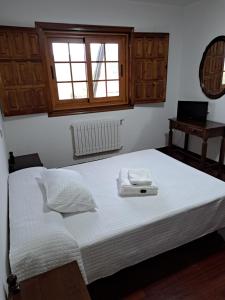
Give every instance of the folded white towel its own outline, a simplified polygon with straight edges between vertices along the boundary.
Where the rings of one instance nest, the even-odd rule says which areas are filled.
[[[136,185],[151,185],[152,183],[152,181],[149,170],[148,169],[144,169],[140,168],[141,169],[129,169],[128,172],[128,177],[131,183],[131,184]]]
[[[150,185],[142,185],[144,186],[133,185],[131,184],[128,178],[128,169],[123,168],[123,169],[120,170],[118,180],[118,191],[121,196],[142,196],[153,195],[157,195],[158,191],[158,187],[155,185],[154,184]]]

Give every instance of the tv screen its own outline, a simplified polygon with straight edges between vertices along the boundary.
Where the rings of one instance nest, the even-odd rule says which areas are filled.
[[[204,101],[178,101],[177,114],[177,120],[184,121],[193,121],[206,122],[208,110],[208,102]]]

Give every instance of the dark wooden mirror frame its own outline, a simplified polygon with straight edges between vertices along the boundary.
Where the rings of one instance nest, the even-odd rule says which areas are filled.
[[[216,94],[213,94],[208,91],[203,82],[203,70],[206,57],[208,51],[213,45],[219,41],[223,41],[225,44],[225,36],[218,36],[210,42],[208,46],[206,48],[203,54],[200,65],[199,70],[199,75],[200,85],[203,92],[208,98],[213,99],[217,99],[221,97],[225,94],[225,86],[224,89],[222,91]]]

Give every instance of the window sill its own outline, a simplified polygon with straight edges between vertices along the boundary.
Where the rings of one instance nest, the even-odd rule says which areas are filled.
[[[140,100],[136,99],[135,102],[134,106],[135,105],[142,104],[146,104],[150,103],[148,104],[158,103],[162,103],[166,102],[166,101],[165,97],[164,99],[159,99],[160,98],[156,99],[150,99],[152,100],[146,99],[147,100],[143,99]]]
[[[56,110],[48,113],[48,116],[51,117],[64,116],[71,115],[84,114],[100,112],[114,111],[119,110],[133,109],[134,107],[134,106],[130,104],[125,104],[127,105],[117,105],[105,107],[90,107],[85,109],[83,108],[60,110]]]

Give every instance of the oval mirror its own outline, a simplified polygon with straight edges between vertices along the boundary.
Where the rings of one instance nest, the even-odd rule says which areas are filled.
[[[199,76],[201,88],[204,93],[208,98],[215,99],[219,98],[225,94],[225,62],[224,64],[225,58],[225,36],[219,36],[210,42],[210,44],[206,48],[203,55],[200,65],[199,72]]]

